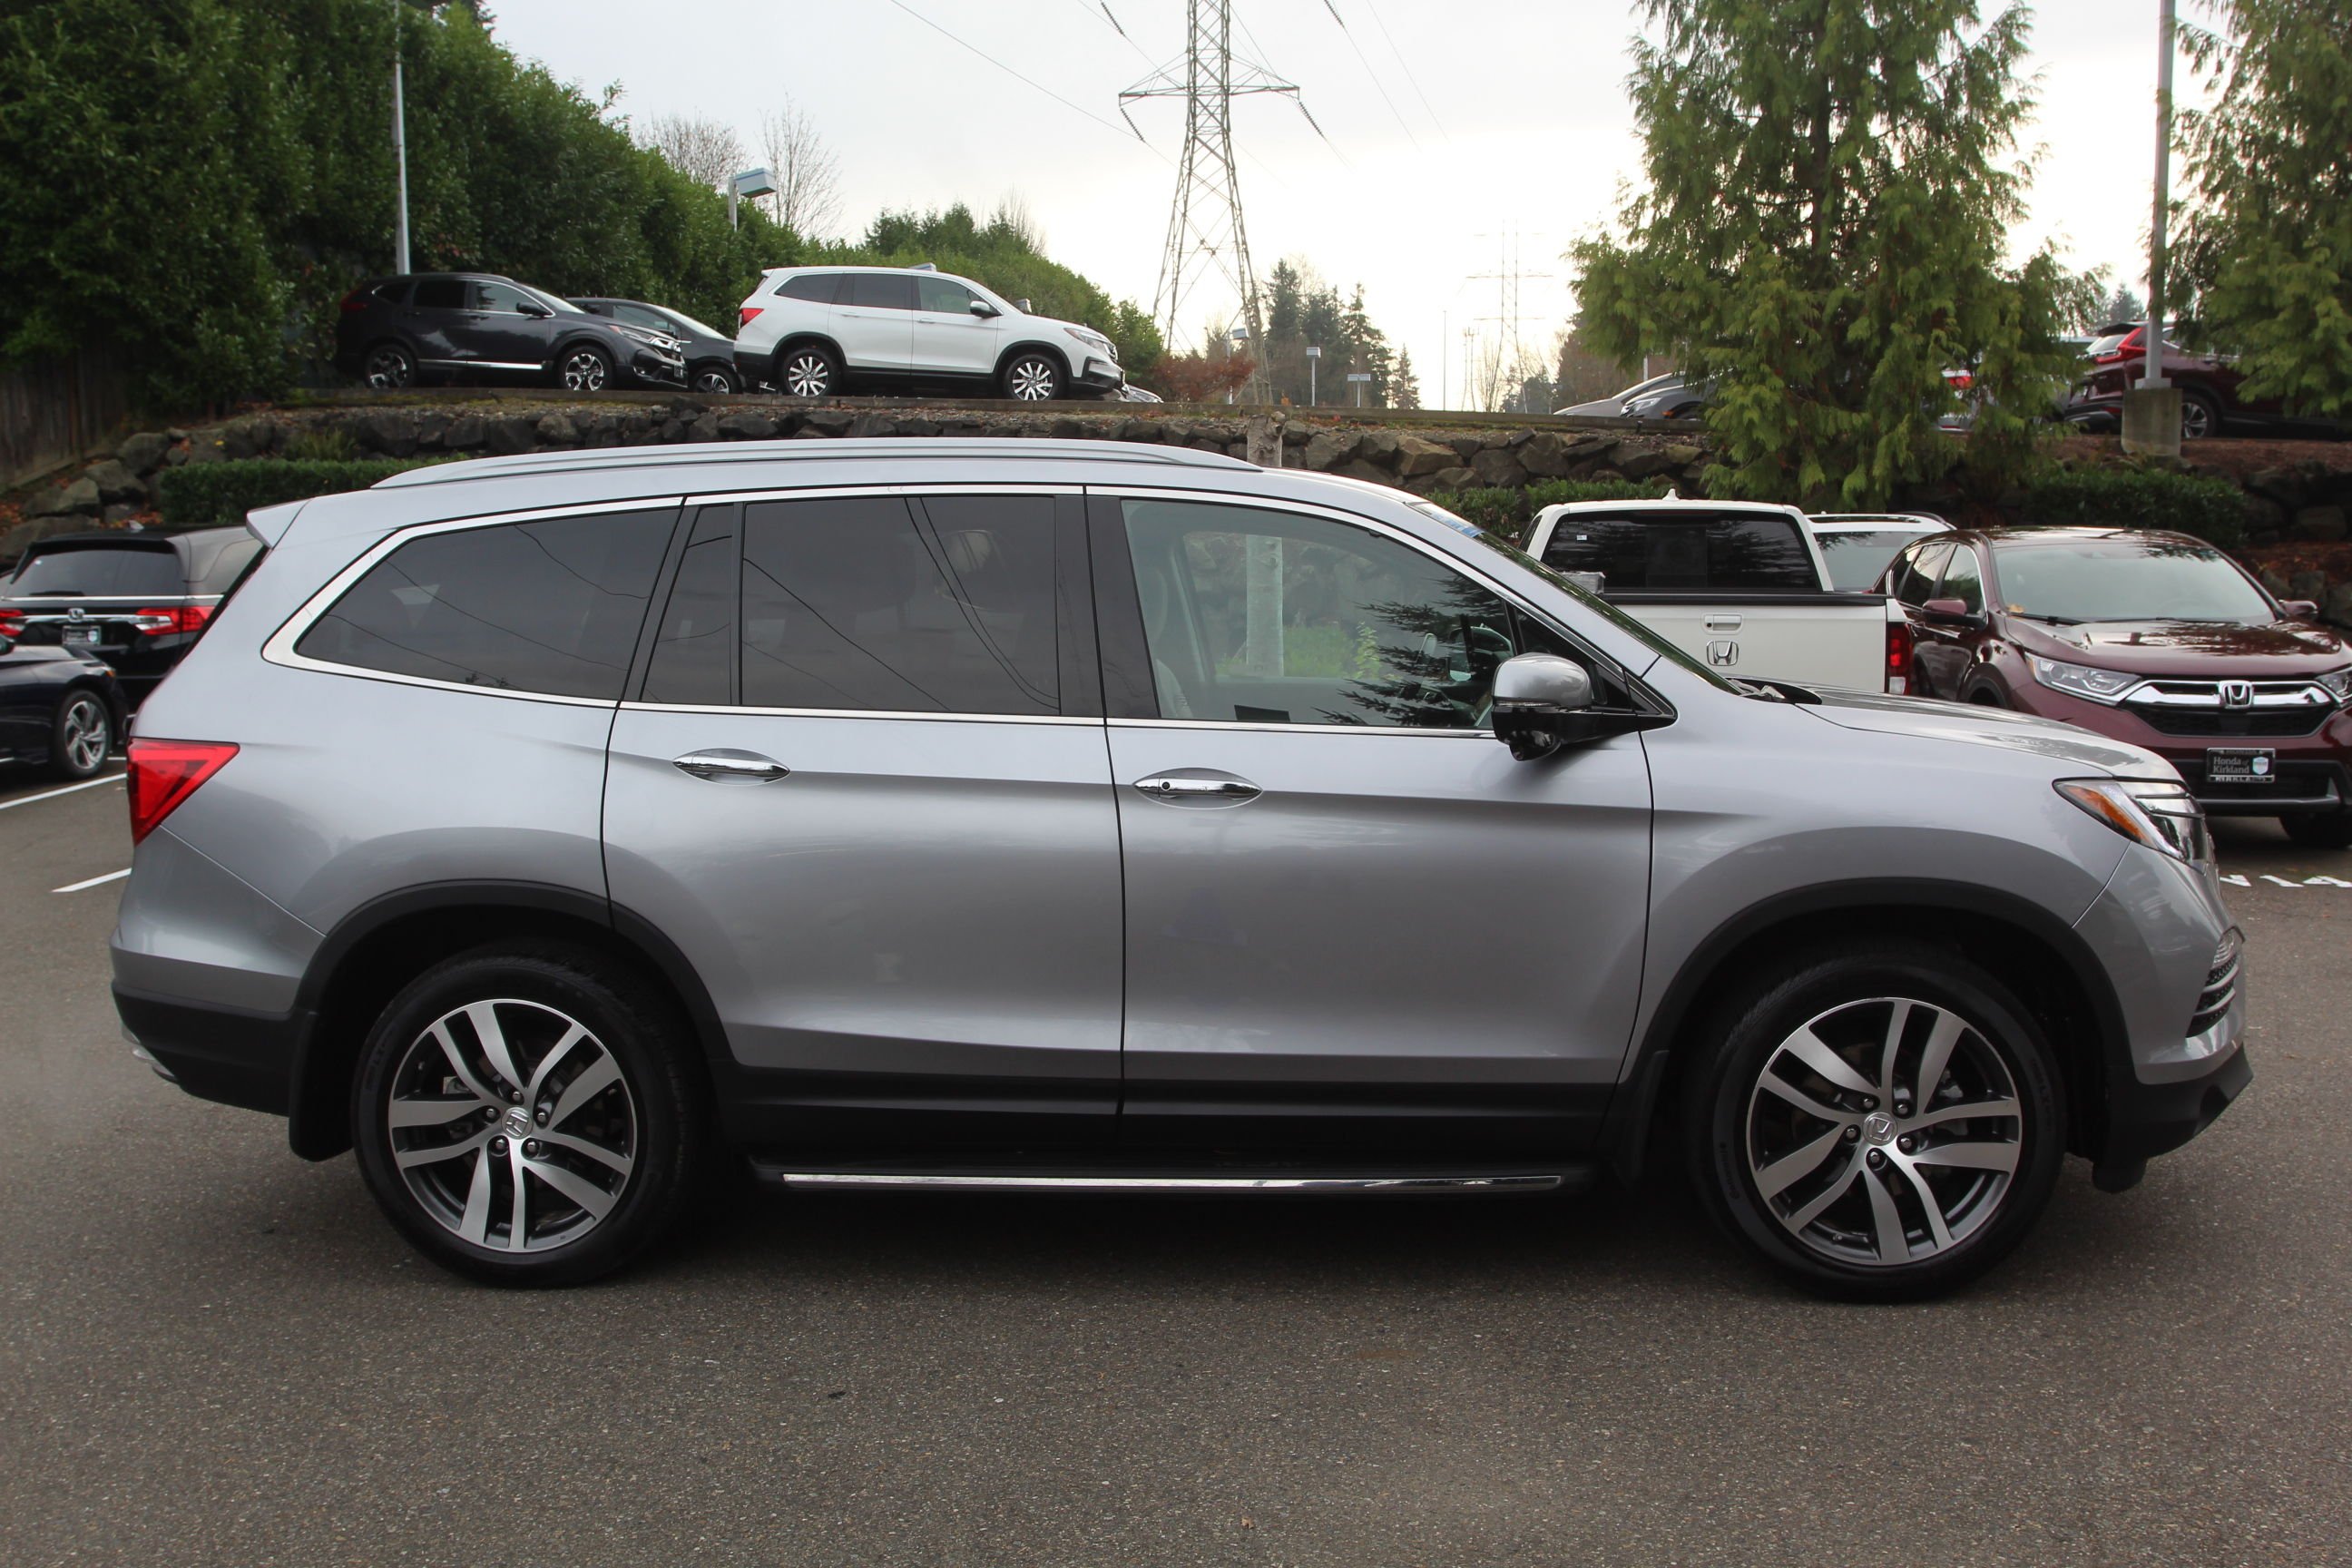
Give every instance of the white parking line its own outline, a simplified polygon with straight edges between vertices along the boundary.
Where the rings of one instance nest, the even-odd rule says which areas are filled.
[[[51,889],[55,893],[68,893],[76,892],[126,878],[131,874],[131,868],[126,868]]]
[[[0,802],[0,811],[70,794],[109,784],[120,782],[126,775],[117,774],[8,801]]]
[[[2298,881],[2264,872],[2261,877],[2261,881],[2293,889],[2317,888],[2352,890],[2352,881],[2325,875],[2313,876]],[[2254,884],[2247,875],[2241,873],[2224,873],[2218,879],[2226,885],[2238,888],[2251,888]]]

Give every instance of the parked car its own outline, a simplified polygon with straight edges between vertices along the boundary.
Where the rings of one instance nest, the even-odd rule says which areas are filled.
[[[110,666],[84,652],[62,647],[18,645],[12,628],[17,622],[15,612],[0,608],[0,763],[44,767],[60,776],[77,781],[97,774],[124,731],[124,716],[116,679]]]
[[[1835,586],[1805,513],[1794,507],[1748,502],[1669,500],[1566,503],[1541,509],[1531,530],[1527,551],[1696,658],[1727,676],[1899,692],[1910,646],[1905,616],[1882,595]]]
[[[1636,1173],[1658,1120],[1675,1121],[1705,1203],[1742,1245],[1814,1289],[1883,1298],[1946,1290],[1989,1267],[2034,1223],[2072,1148],[2114,1189],[2207,1124],[2248,1081],[2232,930],[2194,800],[2152,752],[2017,714],[1739,686],[1459,518],[1386,488],[1188,450],[1077,441],[930,439],[614,449],[446,464],[252,517],[271,552],[145,714],[130,755],[134,862],[112,947],[117,1008],[138,1047],[192,1094],[289,1116],[293,1149],[315,1160],[349,1149],[391,1222],[446,1267],[493,1282],[574,1282],[619,1266],[675,1229],[708,1154],[726,1149],[782,1188],[1252,1193],[1539,1193]]]
[[[1029,314],[1026,301],[1007,301],[980,283],[925,267],[770,268],[741,305],[735,361],[745,382],[765,381],[790,396],[820,398],[849,391],[942,390],[973,392],[1023,401],[1118,395],[1124,383],[1117,348],[1108,337],[1090,327]]]
[[[1649,377],[1611,396],[1581,403],[1556,410],[1556,416],[1613,417],[1626,416],[1629,404],[1681,384],[1683,379],[1679,372],[1671,372]]]
[[[1831,586],[1843,592],[1874,591],[1892,558],[1903,546],[1924,536],[1950,531],[1951,523],[1929,512],[1811,514],[1808,527],[1821,552]]]
[[[0,632],[30,647],[58,647],[101,660],[119,674],[124,700],[134,707],[186,656],[221,602],[260,552],[258,544],[246,529],[228,527],[170,533],[110,530],[58,536],[31,544],[11,574],[0,581]]]
[[[2168,340],[2163,361],[2165,377],[2182,393],[2182,438],[2191,440],[2226,434],[2340,437],[2345,429],[2334,421],[2292,416],[2277,399],[2248,400],[2242,394],[2244,376],[2231,357],[2192,353]],[[2092,431],[2120,429],[2124,394],[2138,384],[2146,371],[2147,323],[2111,323],[2087,346],[2084,375],[2064,404],[2061,416],[2067,423]]]
[[[702,394],[730,395],[745,388],[734,361],[734,341],[715,328],[681,312],[642,301],[592,297],[572,299],[572,303],[583,310],[677,342],[684,360],[684,381],[689,390]]]
[[[2315,605],[2280,602],[2225,553],[2186,534],[2131,530],[2048,527],[1967,531],[1911,544],[1889,568],[1884,585],[1906,607],[1915,631],[1914,689],[1922,695],[2011,709],[2064,721],[2158,752],[2178,769],[2209,815],[2276,816],[2294,842],[2315,847],[2352,847],[2352,638],[2317,623]]]
[[[571,393],[591,393],[627,385],[674,386],[685,384],[684,344],[676,336],[592,314],[556,296],[501,276],[471,272],[402,275],[363,283],[342,299],[338,321],[335,367],[376,390],[394,391],[433,381],[469,384],[551,384]]]

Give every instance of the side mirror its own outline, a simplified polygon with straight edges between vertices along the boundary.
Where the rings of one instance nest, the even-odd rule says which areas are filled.
[[[1522,761],[1540,759],[1573,741],[1593,738],[1586,720],[1593,700],[1592,678],[1580,664],[1553,654],[1520,654],[1505,661],[1496,668],[1492,710],[1495,736],[1508,745],[1514,757]]]
[[[2303,599],[2281,600],[2280,607],[2284,619],[2310,621],[2318,619],[2320,608],[2315,602]]]
[[[1964,601],[1958,598],[1935,598],[1925,601],[1920,607],[1923,613],[1931,619],[1959,623],[1973,623],[1979,619],[1978,613],[1970,610]]]
[[[520,302],[518,309],[520,313],[530,317],[544,319],[551,317],[553,313],[550,309],[534,300],[526,300]]]
[[[987,319],[997,317],[1002,313],[992,305],[984,300],[974,299],[970,302],[969,310],[973,316]]]

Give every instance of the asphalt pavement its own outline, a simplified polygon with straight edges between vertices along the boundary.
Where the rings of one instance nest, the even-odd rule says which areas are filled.
[[[730,1194],[656,1259],[609,1283],[564,1293],[504,1293],[462,1284],[423,1262],[381,1221],[348,1158],[310,1166],[287,1152],[282,1121],[190,1100],[131,1058],[106,995],[105,939],[129,851],[120,783],[35,799],[56,786],[0,773],[0,1563],[877,1564],[2312,1564],[2352,1563],[2352,1171],[2333,1148],[2352,1120],[2352,855],[2296,851],[2267,823],[2218,825],[2233,905],[2250,938],[2254,1087],[2212,1130],[2122,1196],[2099,1195],[2074,1161],[2039,1232],[1992,1278],[1955,1300],[1890,1310],[1819,1303],[1752,1269],[1663,1172],[1637,1196],[1341,1203]]]

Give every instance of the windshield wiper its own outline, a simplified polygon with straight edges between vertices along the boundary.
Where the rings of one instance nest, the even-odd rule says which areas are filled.
[[[2020,617],[2055,626],[2077,626],[2085,624],[2083,619],[2060,616],[2025,612],[2011,612]]]

